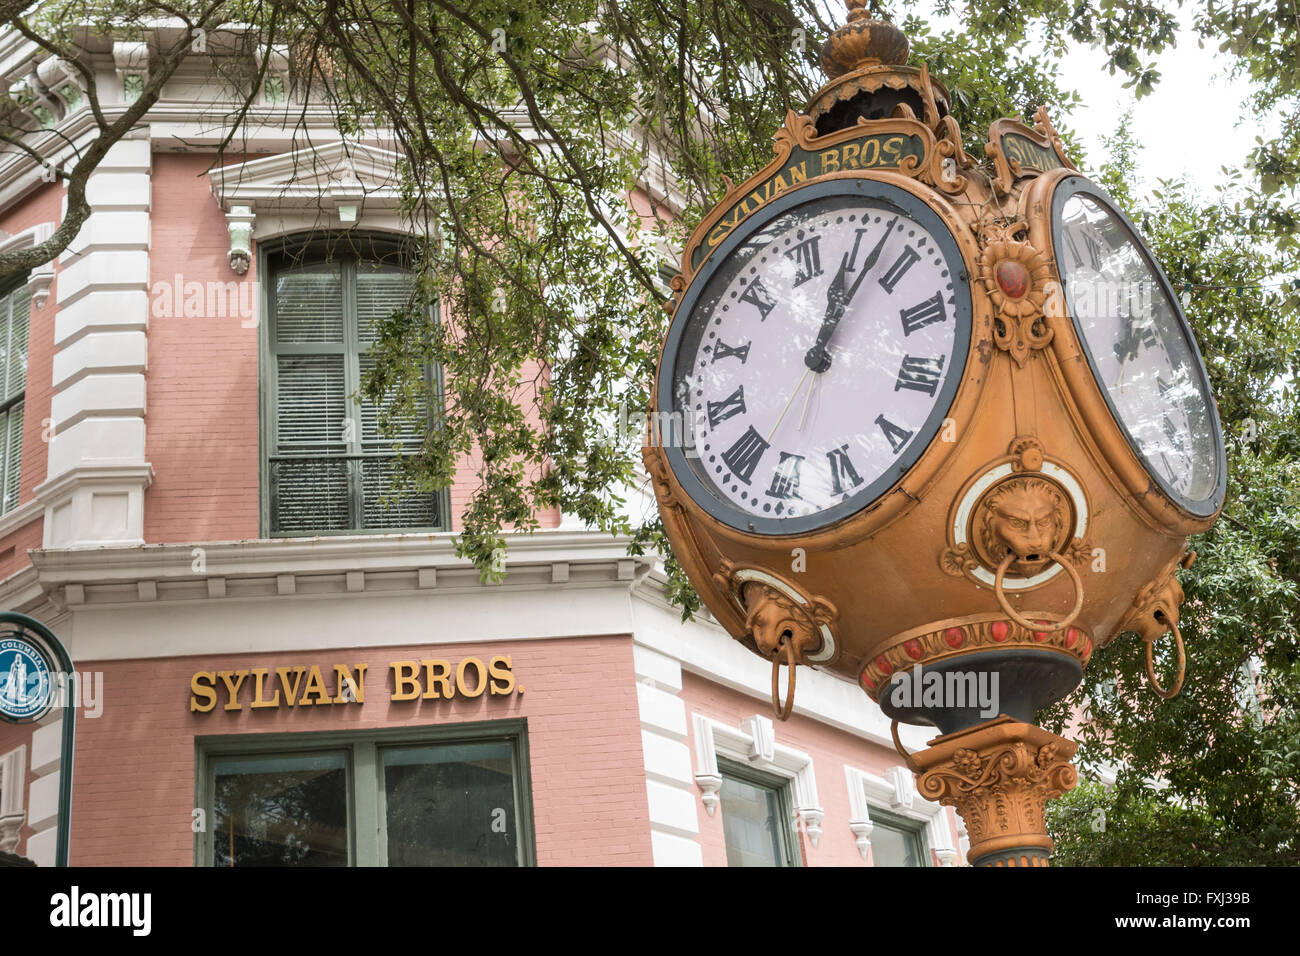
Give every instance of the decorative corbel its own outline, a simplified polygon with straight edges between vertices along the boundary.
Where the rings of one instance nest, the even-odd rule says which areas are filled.
[[[703,772],[695,774],[695,780],[702,793],[701,799],[709,816],[714,816],[716,809],[720,802],[719,794],[722,783],[722,778],[720,774]]]
[[[84,78],[74,65],[58,57],[52,56],[39,63],[36,69],[37,78],[44,87],[58,97],[63,108],[63,116],[79,110],[86,101],[86,92]]]
[[[64,112],[64,104],[47,92],[34,69],[29,75],[12,83],[9,89],[9,97],[19,109],[34,118],[41,128],[46,129],[52,128]]]
[[[856,845],[862,859],[867,860],[871,845],[870,837],[875,825],[869,818],[859,820],[850,820],[849,825],[851,831],[854,835]]]
[[[825,814],[823,809],[819,807],[809,807],[798,810],[798,816],[803,822],[804,828],[814,849],[818,848],[822,832],[822,824]]]
[[[254,52],[259,72],[263,74],[263,83],[260,93],[263,104],[272,106],[287,103],[290,86],[289,73],[289,46],[282,44],[273,44],[266,48],[259,48]]]
[[[251,205],[241,204],[232,206],[231,210],[226,216],[230,238],[230,246],[228,257],[231,268],[236,274],[243,275],[247,272],[251,261],[251,239],[256,216]]]
[[[149,61],[149,50],[147,42],[137,41],[116,41],[113,47],[114,59],[117,73],[122,82],[123,94],[123,101],[128,104],[133,103],[139,98],[148,75]]]
[[[32,300],[33,309],[39,310],[43,309],[49,297],[50,289],[55,277],[54,269],[52,262],[48,262],[34,268],[29,275],[27,284]]]

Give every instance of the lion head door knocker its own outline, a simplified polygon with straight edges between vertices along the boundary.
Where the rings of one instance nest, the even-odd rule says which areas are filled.
[[[1074,621],[1083,605],[1083,584],[1075,566],[1085,561],[1088,550],[1085,541],[1089,508],[1078,480],[1060,464],[1046,459],[1040,444],[1032,438],[1018,438],[1010,447],[1007,455],[970,482],[955,504],[950,517],[949,546],[941,555],[941,567],[950,574],[965,576],[978,585],[992,587],[1000,607],[1012,621],[1026,629],[1048,633],[1067,628]],[[1006,591],[1025,593],[1048,583],[1063,572],[1072,582],[1075,601],[1070,612],[1059,621],[1029,621],[1009,603]]]
[[[1077,571],[1063,556],[1073,542],[1074,510],[1068,492],[1051,480],[1040,476],[1020,475],[1004,479],[993,486],[978,500],[972,513],[973,549],[986,565],[995,567],[994,592],[1004,612],[1023,627],[1052,631],[1067,627],[1077,616],[1083,604],[1083,586]],[[1064,619],[1055,623],[1029,623],[1010,605],[1005,595],[1004,583],[1008,571],[1023,581],[1032,581],[1052,570],[1054,565],[1063,569],[1073,581],[1076,595],[1075,605]]]
[[[806,595],[789,581],[771,573],[750,568],[736,568],[727,561],[717,576],[744,613],[748,641],[755,651],[773,662],[772,681],[772,698],[774,713],[781,720],[787,720],[793,709],[797,665],[826,661],[834,654],[835,644],[831,627],[838,615],[836,609],[822,597]],[[781,663],[788,665],[789,672],[786,696],[783,704],[778,690]]]

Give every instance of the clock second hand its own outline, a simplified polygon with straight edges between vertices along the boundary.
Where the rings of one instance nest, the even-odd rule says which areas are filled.
[[[773,437],[793,402],[804,382],[811,370],[806,367],[803,373],[790,397],[777,420],[772,427],[766,438],[766,444],[770,446]]]
[[[805,423],[811,399],[814,393],[817,389],[822,377],[820,373],[813,380],[805,397],[801,413],[798,429],[801,433]]]

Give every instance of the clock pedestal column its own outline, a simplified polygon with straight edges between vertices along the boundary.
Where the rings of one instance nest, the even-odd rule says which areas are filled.
[[[966,859],[974,866],[1047,866],[1053,842],[1045,830],[1045,803],[1074,787],[1079,777],[1070,763],[1077,744],[1036,726],[1005,717],[932,739],[924,750],[907,758],[910,769],[918,775],[918,790],[924,797],[955,808],[965,821],[972,845]]]

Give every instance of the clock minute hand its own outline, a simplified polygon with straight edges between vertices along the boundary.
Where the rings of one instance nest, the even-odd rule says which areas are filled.
[[[863,281],[878,260],[885,244],[898,220],[897,216],[887,224],[883,233],[860,267],[852,285],[845,291],[845,277],[849,267],[849,253],[844,254],[840,267],[827,292],[828,307],[816,340],[805,356],[805,364],[812,371],[822,373],[829,369],[831,362],[827,347],[834,332]]]

